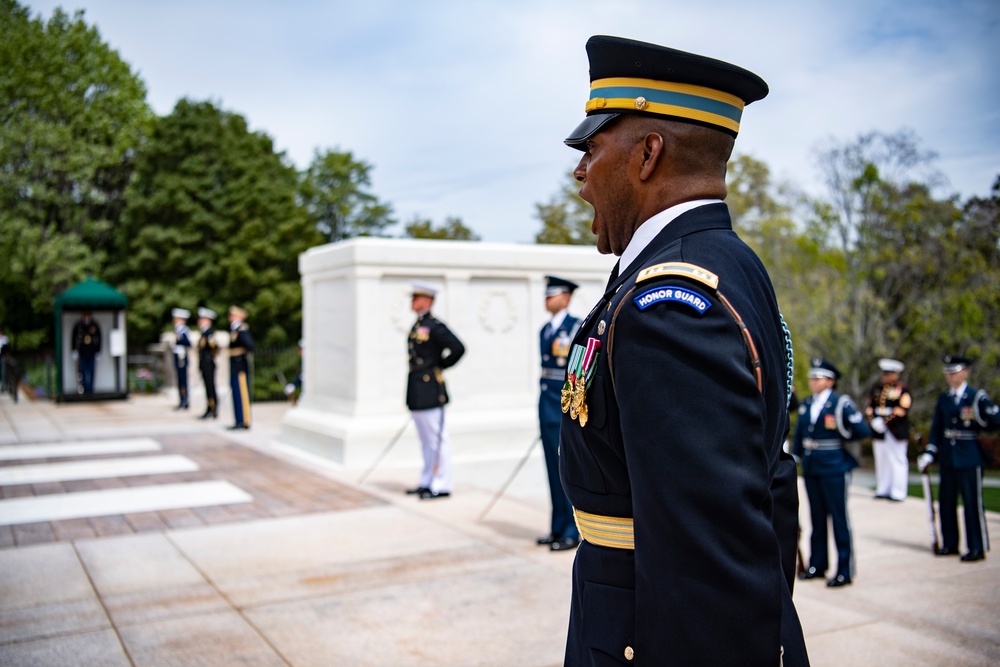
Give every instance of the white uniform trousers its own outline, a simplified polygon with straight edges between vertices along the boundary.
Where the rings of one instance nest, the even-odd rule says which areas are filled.
[[[452,492],[451,446],[445,422],[444,407],[423,410],[413,410],[411,414],[421,441],[424,465],[418,486],[430,489],[433,493]]]
[[[890,498],[894,500],[902,500],[907,497],[908,489],[908,478],[907,441],[896,439],[888,429],[885,434],[879,435],[877,439],[873,439],[873,451],[875,463],[876,481],[876,495]]]

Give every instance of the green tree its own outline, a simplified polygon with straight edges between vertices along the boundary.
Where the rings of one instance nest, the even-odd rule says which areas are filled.
[[[477,241],[481,238],[472,230],[464,225],[461,217],[448,217],[441,226],[435,227],[431,220],[416,216],[405,226],[404,235],[409,238],[428,239],[461,240]]]
[[[316,152],[312,162],[302,175],[299,190],[300,200],[318,228],[329,243],[359,236],[381,236],[386,227],[394,224],[391,205],[381,202],[368,189],[371,184],[371,165],[355,159],[351,152],[328,151]]]
[[[135,160],[152,115],[145,101],[145,86],[113,49],[101,41],[98,31],[84,22],[82,11],[71,18],[57,8],[47,22],[30,18],[28,10],[12,0],[0,0],[0,231],[0,294],[0,320],[23,348],[36,347],[46,339],[51,328],[54,296],[90,274],[101,276],[106,268],[109,243],[125,206],[124,192],[133,172]]]
[[[542,229],[536,234],[535,241],[541,244],[559,244],[592,245],[596,243],[596,236],[591,231],[593,216],[592,207],[579,196],[579,186],[570,170],[565,177],[565,181],[547,203],[536,203],[536,216],[542,223]]]
[[[264,345],[287,345],[301,336],[301,292],[297,267],[299,253],[324,241],[311,218],[296,201],[298,174],[274,149],[270,136],[250,131],[242,115],[221,110],[209,102],[179,101],[171,114],[155,121],[148,143],[138,157],[134,180],[127,194],[128,209],[117,231],[117,275],[122,290],[130,297],[130,340],[143,344],[154,341],[169,321],[170,308],[208,305],[222,314],[231,303],[247,308],[256,339]]]

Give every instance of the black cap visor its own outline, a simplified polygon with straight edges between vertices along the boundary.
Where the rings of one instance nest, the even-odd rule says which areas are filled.
[[[621,113],[604,113],[587,116],[564,141],[566,145],[581,151],[587,151],[585,143],[611,121],[618,117]]]

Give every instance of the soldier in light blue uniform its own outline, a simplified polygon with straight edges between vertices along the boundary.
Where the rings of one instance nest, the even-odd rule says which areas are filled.
[[[191,347],[190,332],[187,322],[191,314],[188,310],[181,308],[173,308],[172,314],[175,338],[173,357],[179,395],[179,403],[175,410],[189,409],[188,371],[190,351]]]
[[[572,507],[564,491],[559,474],[559,435],[563,414],[561,408],[561,391],[566,378],[567,362],[572,341],[581,321],[570,315],[567,310],[573,293],[579,285],[568,280],[552,276],[546,276],[545,308],[553,316],[540,332],[541,371],[539,403],[538,407],[540,430],[548,477],[552,509],[550,533],[537,539],[538,545],[547,545],[553,551],[573,549],[579,545],[579,532],[575,523]]]
[[[827,583],[827,587],[841,587],[852,583],[855,567],[853,556],[851,531],[847,513],[847,497],[852,470],[860,465],[845,447],[845,442],[871,436],[871,430],[849,396],[833,392],[841,374],[834,365],[824,359],[813,358],[810,365],[809,385],[812,395],[800,402],[792,454],[802,462],[802,472],[808,496],[812,527],[809,568],[798,577],[805,580],[824,576],[828,566],[827,518],[831,519],[838,556],[837,572]]]
[[[925,452],[918,457],[918,466],[922,472],[933,462],[938,462],[940,472],[939,509],[942,537],[942,545],[935,553],[940,556],[957,555],[959,538],[957,518],[957,494],[961,493],[964,509],[965,531],[968,552],[961,557],[961,561],[971,562],[985,559],[985,552],[990,549],[983,504],[982,483],[982,454],[977,438],[981,431],[1000,429],[1000,409],[983,390],[970,387],[967,381],[972,360],[960,355],[948,355],[943,358],[945,375],[949,390],[940,394],[935,409],[930,436]]]

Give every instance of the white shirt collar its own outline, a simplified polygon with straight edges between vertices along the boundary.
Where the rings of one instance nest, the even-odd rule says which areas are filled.
[[[553,331],[557,329],[562,324],[566,317],[568,313],[568,309],[563,309],[554,315],[553,315],[549,323]]]
[[[963,396],[965,392],[968,385],[967,381],[961,384],[957,389],[951,391],[951,395],[958,397]]]
[[[709,204],[722,203],[720,199],[701,199],[681,203],[660,212],[643,222],[635,231],[627,247],[621,256],[619,263],[619,275],[623,274],[626,269],[665,226],[682,214],[695,208]]]

